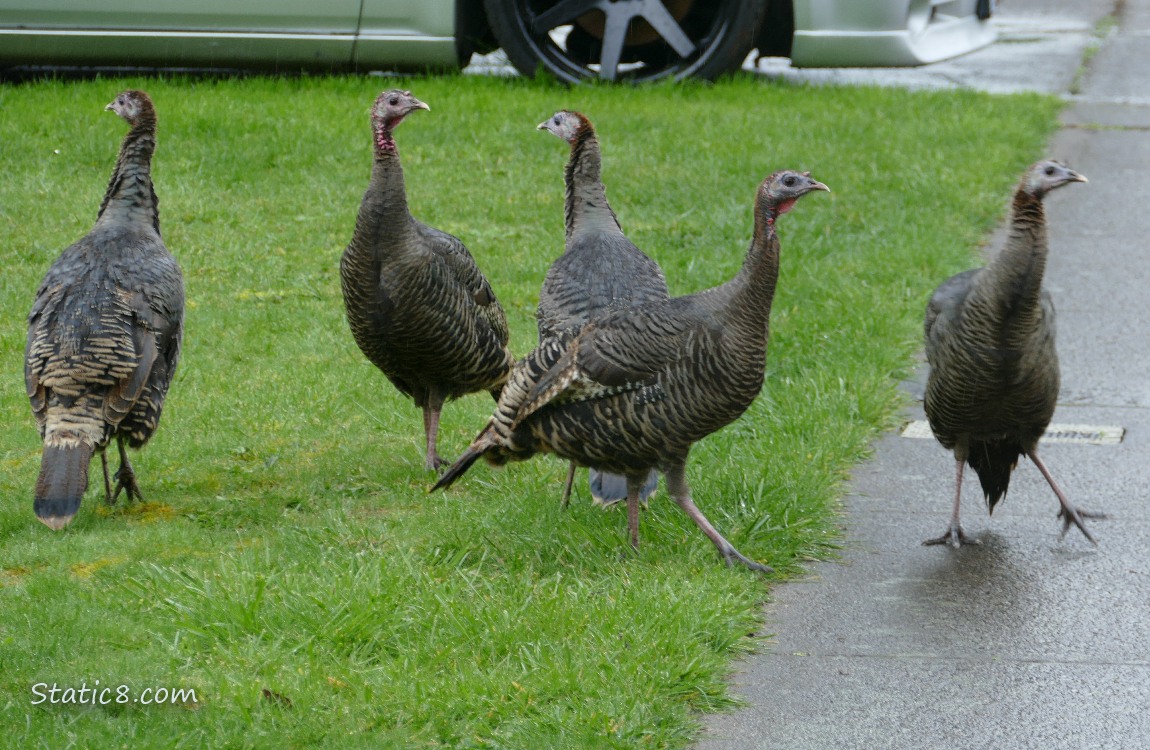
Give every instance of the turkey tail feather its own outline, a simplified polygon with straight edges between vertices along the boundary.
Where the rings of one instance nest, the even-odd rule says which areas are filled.
[[[977,474],[987,502],[989,512],[993,513],[995,506],[1006,496],[1012,471],[1016,466],[1021,451],[1018,446],[1000,442],[990,442],[972,444],[967,461]]]
[[[449,487],[458,479],[469,470],[472,465],[484,454],[485,449],[472,446],[467,449],[444,473],[430,490],[432,492]]]
[[[87,487],[89,463],[93,453],[93,447],[83,442],[69,446],[44,446],[40,473],[36,484],[34,506],[34,511],[39,520],[53,530],[59,530],[68,524],[79,509],[82,497]]]

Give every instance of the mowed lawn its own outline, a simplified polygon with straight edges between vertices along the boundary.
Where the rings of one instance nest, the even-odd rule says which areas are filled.
[[[569,510],[559,506],[565,463],[546,455],[498,471],[481,463],[447,493],[427,494],[434,477],[423,466],[421,416],[357,350],[344,319],[337,270],[372,163],[368,108],[380,89],[401,85],[431,105],[396,130],[412,212],[465,240],[508,312],[516,354],[535,344],[534,310],[544,272],[563,247],[563,143],[534,126],[559,108],[581,109],[599,128],[608,195],[628,236],[663,266],[673,295],[702,290],[734,275],[750,239],[752,201],[760,179],[778,167],[808,169],[834,192],[809,196],[779,222],[782,260],[764,391],[741,420],[696,445],[687,473],[698,505],[741,551],[787,576],[808,559],[833,554],[843,482],[876,433],[891,426],[901,402],[897,384],[913,364],[925,301],[937,282],[976,261],[978,244],[1004,213],[1011,187],[1051,134],[1059,103],[1048,98],[790,86],[746,77],[713,85],[575,88],[478,77],[106,80],[0,85],[0,489],[0,745],[11,747],[301,747],[682,748],[698,730],[698,713],[732,707],[725,680],[736,656],[764,645],[759,609],[771,581],[722,564],[712,545],[661,491],[641,518],[641,551],[627,555],[624,513],[593,509],[583,480]],[[164,238],[185,271],[188,300],[184,354],[155,439],[134,458],[146,503],[105,507],[97,459],[83,506],[70,528],[52,534],[31,513],[40,447],[22,382],[25,319],[39,280],[59,252],[91,228],[126,125],[102,107],[127,86],[147,89],[159,111],[159,144],[153,167]],[[440,435],[441,453],[456,456],[483,425],[494,404],[480,393],[447,405]],[[95,687],[127,686],[128,704],[80,705],[44,701],[34,689]],[[195,691],[172,706],[133,700],[158,689]]]

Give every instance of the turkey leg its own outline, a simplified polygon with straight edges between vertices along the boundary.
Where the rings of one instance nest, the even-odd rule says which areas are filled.
[[[1107,518],[1104,513],[1081,511],[1071,504],[1044,464],[1038,456],[1036,450],[1031,450],[1027,455],[1038,468],[1053,490],[1059,500],[1061,507],[1057,517],[1063,521],[1062,537],[1064,537],[1072,524],[1076,526],[1092,544],[1098,545],[1095,539],[1082,522],[1082,518],[1103,519]]]
[[[629,474],[627,478],[627,513],[629,537],[632,548],[638,551],[639,545],[639,507],[640,501],[639,497],[642,484],[644,480],[642,477],[637,478]]]
[[[679,506],[711,540],[720,552],[729,567],[733,558],[748,568],[764,573],[770,573],[774,570],[768,566],[753,561],[743,555],[716,530],[692,501],[685,477],[684,465],[680,464],[671,468],[665,475],[667,491]],[[638,495],[635,491],[634,496],[636,520],[638,511]],[[632,493],[629,492],[629,512]]]
[[[440,413],[444,402],[443,396],[433,392],[429,395],[427,404],[423,408],[423,415],[426,440],[426,467],[432,470],[436,470],[447,462],[438,456],[437,447],[437,437]]]
[[[570,498],[577,466],[575,462],[571,461],[569,465],[562,497],[561,507],[565,509],[569,506]]]
[[[947,544],[956,549],[963,545],[976,545],[982,543],[978,540],[967,536],[960,525],[961,490],[965,463],[965,459],[956,459],[955,496],[950,524],[946,532],[940,537],[928,539],[922,542],[924,546]]]
[[[138,484],[134,470],[127,455],[122,436],[118,435],[117,442],[120,458],[120,465],[114,475],[116,484],[114,493],[111,498],[111,504],[115,503],[121,491],[125,491],[128,500],[130,501],[134,499],[141,502],[144,500]]]
[[[100,452],[101,454],[102,468],[105,492],[105,502],[108,506],[114,503],[108,469],[106,449]]]

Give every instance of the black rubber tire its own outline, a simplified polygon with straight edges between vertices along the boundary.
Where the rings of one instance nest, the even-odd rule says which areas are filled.
[[[616,81],[645,82],[669,78],[680,79],[691,77],[710,80],[738,69],[754,46],[770,0],[694,0],[679,26],[696,48],[684,58],[660,37],[651,43],[622,47],[621,64],[631,64],[624,71],[616,67]],[[525,76],[532,77],[541,70],[569,84],[600,77],[599,71],[588,66],[598,63],[602,42],[575,24],[562,47],[547,33],[534,33],[533,28],[536,17],[557,5],[560,0],[484,0],[489,24],[510,62]],[[614,5],[621,5],[631,0],[619,0]]]

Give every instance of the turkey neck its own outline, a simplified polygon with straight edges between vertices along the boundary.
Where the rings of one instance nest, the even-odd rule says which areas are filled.
[[[1048,245],[1044,210],[1041,198],[1021,189],[1016,192],[1013,202],[1011,226],[1005,247],[986,269],[979,283],[979,300],[984,303],[991,301],[998,320],[1006,330],[1008,340],[1024,336],[1033,331],[1037,324]]]
[[[570,157],[565,170],[566,191],[565,208],[566,235],[569,240],[578,225],[579,230],[607,230],[621,231],[618,221],[606,198],[601,178],[601,155],[598,141],[593,129],[581,128],[572,142]]]
[[[397,147],[390,128],[386,126],[380,126],[376,131],[373,166],[368,192],[370,196],[365,196],[364,206],[370,205],[377,220],[385,222],[391,226],[393,230],[408,226],[411,218],[407,202],[404,175]]]
[[[381,124],[375,127],[374,157],[370,181],[361,203],[357,218],[353,242],[357,249],[365,253],[382,254],[385,249],[398,249],[407,246],[414,233],[414,224],[407,205],[404,176],[396,144],[389,127]]]
[[[108,222],[124,222],[151,225],[158,235],[160,231],[159,224],[158,199],[155,194],[150,173],[151,161],[156,145],[156,120],[154,114],[140,114],[122,143],[118,158],[99,210],[97,224]]]
[[[722,287],[729,296],[726,305],[727,325],[738,332],[740,336],[765,346],[769,330],[769,318],[779,272],[780,245],[774,224],[778,214],[774,205],[764,200],[757,206],[753,238],[743,264],[735,278]]]

